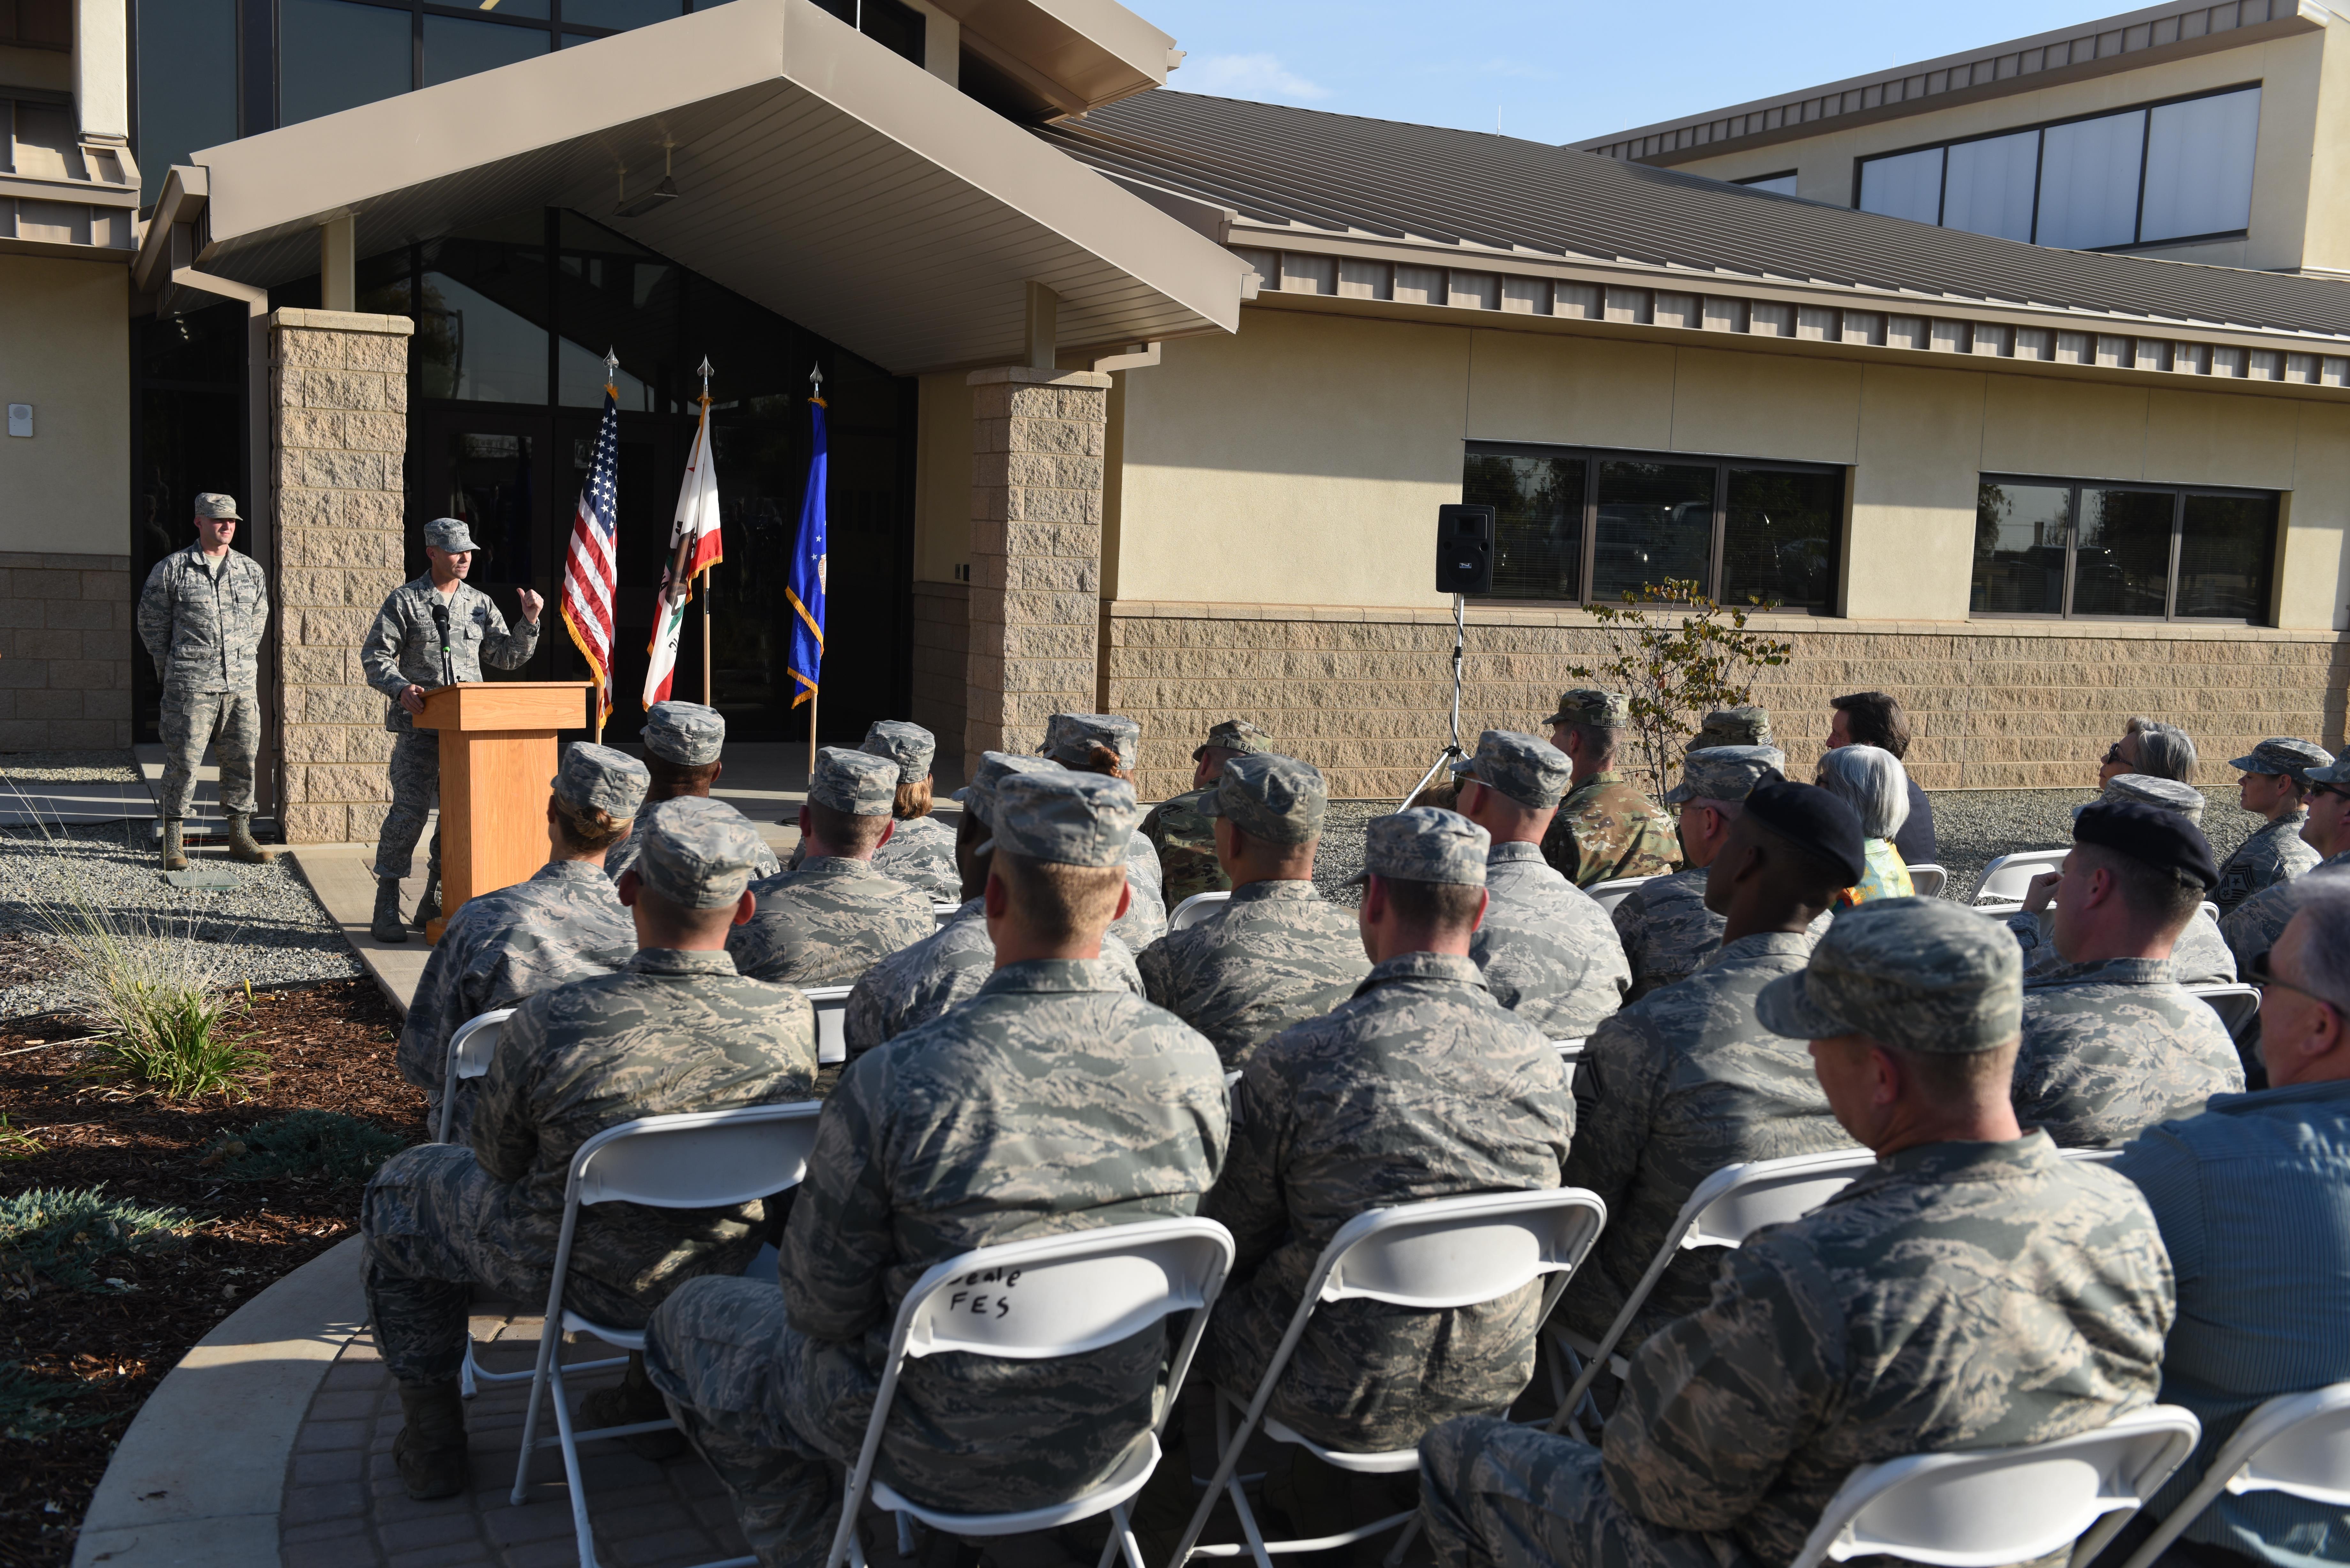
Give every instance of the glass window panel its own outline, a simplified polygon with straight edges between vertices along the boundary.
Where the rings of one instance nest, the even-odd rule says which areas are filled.
[[[541,29],[466,19],[427,16],[423,24],[423,85],[428,87],[457,79],[546,53],[550,47],[548,34]]]
[[[2064,610],[2064,585],[2071,501],[2070,487],[2037,486],[1985,482],[1980,484],[1970,609],[1975,613],[1990,615],[2058,615]]]
[[[1721,601],[1733,604],[1769,600],[1791,608],[1827,611],[1833,607],[1844,486],[1843,474],[1731,468],[1728,477]]]
[[[238,83],[234,0],[177,0],[177,4],[140,5],[137,14],[139,68],[139,136],[135,154],[142,177],[141,203],[154,202],[172,164],[188,162],[191,151],[234,140],[237,133],[236,90]]]
[[[423,397],[544,404],[547,400],[547,291],[543,213],[536,209],[424,245],[416,358]]]
[[[2166,613],[2176,493],[2084,488],[2081,499],[2081,517],[2076,544],[2072,611],[2074,616],[2160,617]]]
[[[2243,230],[2248,228],[2260,109],[2260,90],[2252,89],[2158,107],[2149,112],[2142,242]]]
[[[289,125],[409,91],[413,88],[411,13],[339,0],[280,0],[279,105],[280,125]]]
[[[681,16],[685,10],[681,0],[563,0],[563,22],[567,26],[585,26],[621,30],[636,28]]]
[[[1939,148],[1866,161],[1862,165],[1860,209],[1933,224],[1939,222],[1945,151]]]
[[[2146,119],[2143,109],[2047,128],[2044,133],[2036,242],[2044,245],[2084,249],[2130,244],[2135,238],[2139,172]]]
[[[1602,462],[1598,472],[1596,556],[1592,598],[1615,602],[1626,589],[1669,581],[1696,581],[1700,592],[1706,592],[1710,582],[1716,469],[1712,466],[1620,461]]]
[[[1748,189],[1791,196],[1798,195],[1796,173],[1789,173],[1738,182]]]
[[[2263,621],[2268,618],[2276,525],[2276,502],[2272,496],[2189,495],[2185,497],[2176,615],[2185,617]]]
[[[529,585],[538,580],[533,549],[536,525],[535,442],[529,435],[458,431],[450,432],[450,495],[432,499],[444,514],[466,521],[475,540],[486,547],[486,560],[479,564],[473,575],[479,587],[490,582]]]
[[[500,16],[546,20],[551,16],[550,0],[433,0],[437,4],[471,7],[485,12],[494,12]]]
[[[926,25],[921,14],[896,0],[859,0],[859,27],[866,35],[918,66],[922,65]]]
[[[2033,210],[2041,135],[2037,130],[1953,145],[1949,149],[1942,222],[1945,226],[2024,242],[2031,240]]]
[[[616,350],[624,368],[616,384],[622,409],[660,411],[662,389],[671,384],[665,369],[677,367],[676,341],[681,319],[682,275],[678,267],[575,212],[566,211],[559,215],[559,253],[555,278],[561,343],[558,357],[557,401],[574,407],[601,407],[606,372],[601,361],[608,347]]]
[[[1498,597],[1574,600],[1579,597],[1584,499],[1587,467],[1586,460],[1471,453],[1466,462],[1462,500],[1496,507],[1493,595]]]

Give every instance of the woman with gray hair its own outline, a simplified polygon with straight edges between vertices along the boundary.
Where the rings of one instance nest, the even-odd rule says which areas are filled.
[[[2192,783],[2199,757],[2192,741],[2182,729],[2149,717],[2133,716],[2126,721],[2124,737],[2110,747],[2101,760],[2098,776],[2100,787],[2117,775],[2136,773],[2184,783]]]
[[[1908,779],[1901,763],[1888,751],[1873,746],[1847,745],[1823,753],[1815,782],[1851,806],[1859,819],[1864,838],[1866,874],[1858,884],[1838,895],[1838,907],[1848,908],[1880,898],[1913,896],[1914,890],[1907,865],[1890,840],[1900,831],[1908,815]]]

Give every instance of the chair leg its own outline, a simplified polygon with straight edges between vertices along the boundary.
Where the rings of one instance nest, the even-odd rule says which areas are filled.
[[[1213,1474],[1204,1484],[1204,1491],[1170,1560],[1169,1568],[1184,1568],[1220,1500],[1220,1494],[1228,1490],[1240,1503],[1243,1522],[1261,1568],[1270,1568],[1234,1475],[1253,1424],[1244,1421],[1237,1432],[1232,1431],[1225,1407],[1226,1397],[1221,1389],[1211,1390],[1215,1405],[1219,1459]]]
[[[1257,1568],[1273,1568],[1271,1557],[1266,1548],[1262,1531],[1248,1501],[1243,1489],[1236,1477],[1228,1481],[1227,1490],[1238,1516],[1244,1541]],[[1238,1456],[1236,1451],[1232,1457],[1236,1464]]]
[[[579,1568],[598,1568],[576,1441],[559,1360],[549,1375],[556,1429],[556,1440],[563,1464],[577,1540]]]
[[[1383,1568],[1399,1568],[1410,1546],[1416,1539],[1421,1525],[1421,1516],[1415,1513],[1399,1535],[1394,1546],[1383,1560]]]
[[[468,1332],[459,1375],[461,1399],[470,1401],[476,1397],[478,1391],[473,1340]]]
[[[529,1470],[536,1451],[539,1414],[556,1355],[551,1355],[546,1340],[549,1331],[559,1335],[559,1320],[550,1320],[548,1329],[543,1330],[541,1345],[530,1387],[514,1486],[510,1495],[510,1504],[516,1507],[523,1504],[529,1481]],[[556,1350],[559,1353],[559,1337]]]
[[[910,1513],[901,1511],[895,1514],[899,1553],[900,1559],[912,1560],[918,1550],[914,1529],[915,1521]]]
[[[1122,1548],[1126,1568],[1146,1568],[1126,1505],[1118,1504],[1112,1511],[1111,1540],[1106,1543],[1105,1554],[1098,1568],[1109,1568],[1110,1550]]]

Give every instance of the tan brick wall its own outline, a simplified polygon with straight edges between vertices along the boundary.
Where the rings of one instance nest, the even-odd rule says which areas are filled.
[[[2048,622],[1830,622],[1773,617],[1755,625],[1797,645],[1788,665],[1763,671],[1755,687],[1796,770],[1809,770],[1825,736],[1829,696],[1854,690],[1884,689],[1903,701],[1919,735],[1907,761],[1928,788],[2066,788],[2092,783],[2096,759],[2130,713],[2154,714],[2186,727],[2205,760],[2204,783],[2227,782],[2225,762],[2267,734],[2293,734],[2342,747],[2350,636],[2334,632]],[[1449,613],[1337,607],[1127,602],[1106,607],[1107,702],[1143,724],[1140,793],[1155,800],[1189,786],[1191,750],[1210,724],[1226,717],[1250,717],[1327,774],[1335,797],[1400,797],[1445,743],[1452,628]],[[1532,730],[1575,679],[1565,666],[1605,657],[1605,635],[1580,611],[1492,610],[1471,615],[1462,716],[1464,737],[1492,726]]]
[[[1006,368],[971,374],[973,417],[971,573],[963,745],[966,776],[984,749],[1033,751],[1041,740],[1045,718],[1055,711],[1092,711],[1097,689],[1107,374]]]
[[[280,708],[283,819],[288,843],[364,842],[375,838],[390,797],[385,764],[394,737],[382,728],[386,700],[365,684],[359,648],[383,598],[404,579],[402,466],[406,431],[408,348],[413,327],[409,318],[283,308],[272,315],[272,472],[276,525],[276,576],[284,700]]]
[[[913,637],[910,712],[912,720],[941,738],[942,761],[954,766],[964,732],[967,700],[966,662],[970,642],[968,588],[964,584],[917,580],[912,586]]]
[[[128,556],[0,551],[0,751],[123,747],[132,743],[130,705],[134,631],[130,561]]]

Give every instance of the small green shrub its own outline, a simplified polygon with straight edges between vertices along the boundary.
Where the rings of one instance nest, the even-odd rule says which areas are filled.
[[[0,1277],[107,1294],[116,1290],[100,1278],[94,1265],[107,1256],[159,1251],[180,1243],[196,1223],[191,1215],[173,1208],[148,1208],[108,1199],[100,1187],[75,1189],[36,1189],[0,1199]]]
[[[317,1175],[338,1181],[364,1181],[390,1156],[407,1146],[405,1139],[359,1118],[317,1109],[302,1109],[284,1117],[259,1124],[224,1139],[207,1153],[205,1163],[216,1163],[222,1174],[234,1179],[249,1180]]]
[[[1623,591],[1624,607],[1594,603],[1590,613],[1606,628],[1615,648],[1611,657],[1596,665],[1567,665],[1569,675],[1601,681],[1627,693],[1633,747],[1617,764],[1619,770],[1642,777],[1652,795],[1659,795],[1677,783],[1681,743],[1709,710],[1746,704],[1752,698],[1752,676],[1757,670],[1786,664],[1794,645],[1747,629],[1749,611],[1769,612],[1778,602],[1750,599],[1748,607],[1725,607],[1698,592],[1697,581],[1671,579]],[[1657,611],[1682,611],[1673,620]]]
[[[57,1432],[99,1425],[111,1418],[112,1411],[75,1411],[66,1407],[92,1391],[88,1386],[77,1382],[39,1377],[24,1372],[17,1363],[0,1362],[0,1438],[32,1441]]]
[[[30,1134],[12,1126],[7,1113],[0,1113],[0,1160],[22,1159],[46,1151],[47,1146]]]
[[[234,1004],[227,995],[166,980],[156,981],[130,971],[108,971],[99,977],[110,999],[105,1019],[113,1028],[97,1048],[98,1068],[157,1089],[168,1097],[192,1098],[217,1092],[226,1097],[251,1097],[245,1080],[265,1070],[268,1057],[227,1035],[224,1027]]]

